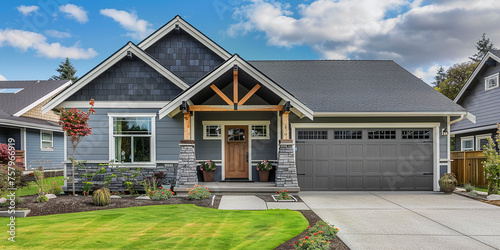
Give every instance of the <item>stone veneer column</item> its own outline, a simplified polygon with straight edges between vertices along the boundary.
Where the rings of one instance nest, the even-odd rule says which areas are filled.
[[[278,164],[276,171],[276,176],[275,181],[277,187],[298,187],[297,172],[295,160],[295,150],[293,140],[289,139],[283,139],[279,141]]]
[[[187,186],[191,187],[198,184],[198,180],[196,167],[195,148],[195,140],[180,140],[180,147],[179,162],[177,172],[177,176],[176,187],[182,187]]]

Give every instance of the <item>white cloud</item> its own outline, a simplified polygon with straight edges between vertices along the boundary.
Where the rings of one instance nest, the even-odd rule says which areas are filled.
[[[484,0],[467,1],[463,0],[426,1],[390,0],[379,1],[367,0],[317,0],[303,3],[296,6],[285,5],[272,0],[251,0],[250,3],[235,9],[233,16],[237,21],[228,28],[227,33],[232,36],[246,35],[251,32],[264,33],[269,45],[288,48],[301,45],[310,47],[324,59],[392,59],[419,75],[427,82],[435,72],[429,71],[437,64],[447,65],[468,60],[467,57],[475,53],[475,45],[484,31],[492,42],[500,43],[500,13],[500,1]]]
[[[57,38],[67,38],[71,37],[71,34],[67,32],[63,32],[55,30],[46,30],[45,33],[46,35]]]
[[[125,11],[113,9],[101,9],[100,14],[111,18],[115,21],[119,23],[123,28],[132,32],[126,34],[134,39],[140,40],[148,36],[148,35],[154,31],[150,28],[151,24],[145,20],[139,19],[135,12],[130,13]]]
[[[28,6],[22,5],[17,7],[17,10],[23,14],[24,16],[31,15],[31,13],[36,12],[40,9],[39,8],[38,6]]]
[[[425,82],[429,84],[431,84],[435,81],[435,77],[441,65],[439,65],[435,64],[425,69],[421,67],[416,68],[413,72],[414,75],[421,79]],[[443,66],[443,68],[448,68],[444,66]]]
[[[0,75],[0,81],[7,81],[7,79],[2,75]]]
[[[97,52],[93,48],[85,49],[81,48],[76,44],[69,47],[63,46],[59,43],[49,43],[46,41],[46,37],[41,34],[29,31],[5,29],[5,30],[0,29],[0,47],[5,46],[9,46],[17,48],[24,52],[31,48],[36,51],[37,55],[52,58],[65,58],[67,57],[71,59],[89,59],[97,56]]]
[[[59,10],[67,15],[67,17],[72,18],[76,20],[81,23],[85,23],[89,21],[87,14],[87,13],[82,7],[72,4],[65,4],[67,5],[63,5],[59,6]]]

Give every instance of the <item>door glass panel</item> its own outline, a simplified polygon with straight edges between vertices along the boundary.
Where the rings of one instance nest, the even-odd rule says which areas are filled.
[[[227,141],[230,142],[245,142],[245,129],[241,128],[230,128],[232,129],[228,129],[227,137]]]

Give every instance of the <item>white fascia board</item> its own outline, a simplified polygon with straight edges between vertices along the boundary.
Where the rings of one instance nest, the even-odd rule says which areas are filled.
[[[224,60],[228,60],[232,55],[226,51],[221,47],[211,40],[206,36],[184,20],[177,15],[174,19],[155,32],[151,36],[140,42],[138,46],[143,50],[145,50],[162,38],[167,34],[174,30],[177,24],[182,29],[192,36],[201,43],[207,47],[219,56]]]
[[[464,111],[458,112],[314,112],[314,117],[405,117],[426,116],[459,116],[464,115],[468,112]]]
[[[259,82],[285,100],[289,100],[294,107],[308,118],[313,119],[313,111],[308,108],[294,97],[273,82],[267,77],[253,68],[246,62],[237,55],[235,55],[214,71],[204,78],[193,87],[183,93],[159,111],[159,118],[161,119],[173,111],[180,105],[182,101],[190,98],[196,94],[200,90],[206,87],[223,74],[235,64],[240,68],[249,74]]]
[[[62,93],[54,98],[42,107],[42,114],[44,114],[56,107],[87,84],[103,73],[122,59],[127,55],[127,51],[134,51],[136,56],[182,89],[183,90],[187,89],[189,86],[172,73],[166,69],[157,62],[148,56],[140,49],[133,44],[134,43],[129,42],[129,43],[106,60],[97,67],[90,72],[85,75],[73,84]]]
[[[62,128],[54,126],[46,125],[39,125],[27,122],[20,121],[16,121],[4,119],[0,119],[0,125],[10,126],[14,127],[18,127],[34,129],[48,130],[49,131],[62,132]]]
[[[437,128],[440,126],[440,122],[426,122],[420,123],[415,123],[291,123],[292,130],[299,128]]]
[[[468,111],[465,117],[470,121],[475,124],[476,124],[476,116],[469,112]]]
[[[466,90],[479,73],[479,72],[483,67],[487,60],[491,58],[495,60],[499,63],[500,63],[500,58],[490,52],[489,51],[486,55],[476,68],[473,73],[468,79],[465,84],[460,91],[456,97],[453,101],[456,103],[457,103],[465,92]]]
[[[71,82],[73,81],[69,80],[68,81],[54,90],[47,94],[41,98],[32,103],[28,106],[17,112],[18,113],[13,114],[13,116],[18,117],[24,114],[38,105],[44,101],[50,98],[66,88],[67,87],[73,83]]]
[[[170,102],[168,101],[95,101],[94,108],[108,108],[115,109],[119,108],[121,109],[125,108],[127,109],[148,108],[158,108],[158,109],[162,108]],[[64,101],[56,107],[58,108],[62,107],[75,108],[89,108],[90,106],[88,101]]]
[[[489,126],[485,126],[474,128],[460,130],[450,131],[450,134],[454,135],[468,133],[480,131],[485,130],[496,129],[497,127],[497,125],[487,125]]]

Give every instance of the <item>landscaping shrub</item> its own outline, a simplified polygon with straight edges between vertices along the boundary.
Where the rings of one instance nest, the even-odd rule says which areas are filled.
[[[289,190],[281,190],[276,192],[279,195],[275,198],[278,200],[292,200],[292,199],[289,194],[288,191]]]
[[[331,242],[325,239],[321,236],[316,236],[312,237],[308,236],[303,237],[305,238],[301,238],[293,244],[291,245],[296,249],[304,250],[317,249],[321,249],[323,250],[330,249],[330,244]]]
[[[40,195],[42,196],[38,196],[36,199],[36,203],[40,203],[47,202],[49,199],[44,195]]]
[[[329,249],[331,241],[335,238],[337,233],[338,233],[339,229],[323,221],[319,221],[312,227],[308,226],[305,237],[300,239],[291,245],[296,249]]]
[[[306,233],[310,236],[314,236],[316,232],[317,233],[321,234],[325,239],[329,240],[333,240],[336,236],[339,230],[340,229],[336,228],[332,225],[331,225],[326,222],[322,221],[318,221],[313,227],[309,227]]]
[[[110,190],[107,188],[103,188],[95,191],[93,193],[92,197],[94,205],[101,206],[105,206],[110,204]]]
[[[472,192],[474,190],[474,186],[468,183],[467,182],[464,186],[464,188],[466,191],[467,192]]]
[[[57,185],[55,179],[54,181],[49,187],[47,191],[48,193],[56,195],[63,193],[63,190],[61,186]]]
[[[151,200],[167,200],[167,199],[172,197],[175,194],[170,190],[166,191],[161,189],[161,187],[160,186],[160,190],[151,191],[151,192],[150,196]]]
[[[188,194],[188,199],[203,199],[208,198],[211,194],[209,191],[207,187],[204,187],[200,185],[196,185],[192,188],[188,188],[187,190]]]

